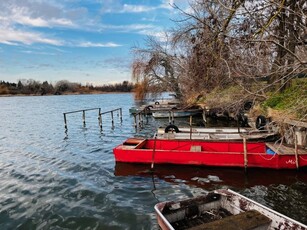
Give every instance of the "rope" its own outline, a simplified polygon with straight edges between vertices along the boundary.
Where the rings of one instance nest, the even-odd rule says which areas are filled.
[[[267,159],[268,158],[263,157],[263,154],[262,153],[258,153],[259,155],[260,156],[264,159],[269,161],[273,159],[276,155],[279,155],[277,153],[273,154],[273,156],[272,157]],[[267,155],[267,154],[266,153],[266,155]]]
[[[303,160],[303,161],[307,161],[307,159],[305,159],[301,156],[299,154],[299,158]]]

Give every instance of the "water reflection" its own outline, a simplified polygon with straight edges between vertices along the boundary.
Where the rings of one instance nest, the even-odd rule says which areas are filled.
[[[303,181],[307,182],[307,174],[304,172],[293,170],[279,170],[257,169],[252,168],[247,170],[247,174],[243,169],[237,168],[225,168],[205,167],[169,165],[155,165],[154,171],[151,170],[150,165],[144,164],[137,164],[121,163],[117,162],[115,166],[115,170],[114,172],[115,176],[142,176],[147,177],[153,174],[159,178],[174,183],[178,182],[201,187],[209,190],[226,185],[234,189],[243,189],[259,185],[266,186],[278,184],[290,185],[297,181]]]

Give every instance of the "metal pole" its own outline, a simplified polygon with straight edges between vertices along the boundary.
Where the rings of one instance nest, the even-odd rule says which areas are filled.
[[[100,129],[102,132],[102,119],[101,112],[101,108],[99,108],[98,118],[99,122]]]
[[[134,114],[134,125],[136,129],[137,127],[137,116],[138,115]]]
[[[65,129],[67,129],[67,122],[66,117],[66,113],[63,113],[64,117],[64,121]]]
[[[84,128],[86,124],[85,121],[85,110],[83,110],[83,116],[82,114],[83,123]]]
[[[113,111],[111,111],[111,116],[112,122],[112,126],[114,126],[114,122]]]
[[[154,164],[155,156],[156,146],[157,134],[155,134],[154,141],[154,143],[152,155],[151,170],[154,170]]]
[[[142,114],[140,112],[139,115],[139,126],[142,127],[143,127],[142,122],[142,116],[141,118]]]
[[[120,121],[122,122],[123,121],[122,118],[122,108],[118,109],[120,110]]]

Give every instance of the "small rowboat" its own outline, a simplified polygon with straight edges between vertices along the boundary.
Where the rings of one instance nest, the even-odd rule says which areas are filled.
[[[113,149],[116,162],[159,164],[177,164],[194,165],[230,167],[244,167],[282,169],[295,169],[301,167],[307,166],[307,151],[300,149],[291,149],[281,145],[274,145],[263,141],[259,142],[251,142],[244,139],[241,141],[227,141],[187,140],[175,140],[159,139],[155,138],[151,139],[144,139],[130,138]]]
[[[163,202],[156,204],[154,208],[156,213],[158,224],[162,230],[167,230],[188,229],[192,230],[209,229],[220,229],[235,230],[240,229],[244,230],[257,229],[266,229],[270,230],[277,229],[290,230],[294,229],[299,230],[306,230],[307,226],[282,214],[275,211],[254,201],[231,190],[220,189],[203,196],[180,201],[175,201]]]
[[[155,118],[166,118],[173,117],[171,118],[187,117],[199,115],[201,115],[203,111],[202,109],[169,109],[165,110],[152,110],[152,116]]]

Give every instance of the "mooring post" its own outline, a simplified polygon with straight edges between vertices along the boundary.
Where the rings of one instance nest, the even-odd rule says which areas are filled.
[[[173,111],[171,112],[172,116],[172,124],[174,124],[174,112]]]
[[[138,118],[139,122],[138,122],[140,127],[142,127],[142,122],[141,113],[138,113]]]
[[[111,113],[112,124],[112,128],[114,125],[114,120],[113,111],[109,112]]]
[[[101,108],[99,108],[98,116],[99,124],[101,130],[102,132],[102,119],[101,112]]]
[[[248,162],[247,153],[246,138],[247,137],[243,137],[243,141],[244,155],[244,165],[245,171],[246,173]]]
[[[192,138],[192,116],[190,116],[190,141]]]
[[[297,136],[295,132],[294,133],[295,148],[295,154],[296,164],[296,168],[299,169],[299,162],[298,149]]]
[[[83,115],[82,116],[83,122],[83,126],[87,125],[86,124],[85,119],[85,110],[83,110]]]
[[[67,122],[66,117],[66,113],[63,113],[64,117],[64,121],[65,129],[67,129]]]
[[[137,127],[137,116],[136,118],[137,114],[132,115],[134,116],[134,125],[136,129]]]
[[[144,112],[146,119],[146,124],[148,124],[148,120],[149,116],[148,114],[150,110],[146,110],[145,108]]]
[[[169,111],[169,124],[171,124],[171,111]]]
[[[120,118],[121,124],[123,120],[122,117],[122,108],[118,109],[120,110]]]
[[[207,123],[206,114],[206,112],[203,108],[202,118],[203,116],[203,120],[206,124]]]

